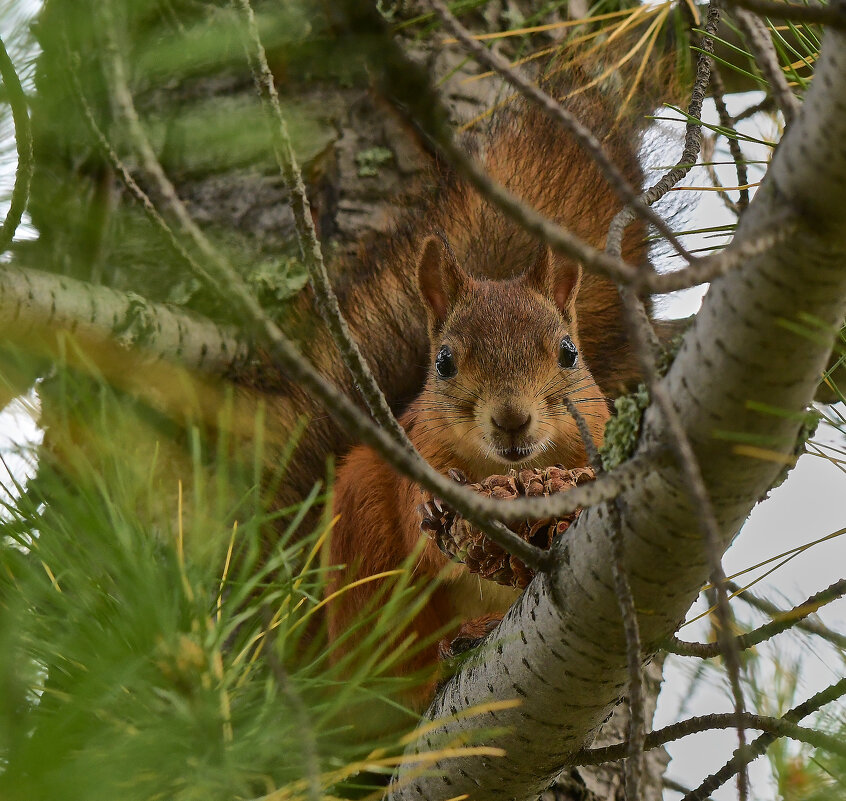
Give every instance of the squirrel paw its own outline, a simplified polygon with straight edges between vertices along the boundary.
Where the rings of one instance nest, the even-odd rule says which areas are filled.
[[[461,656],[480,644],[490,632],[494,630],[502,619],[502,614],[488,614],[477,618],[464,622],[455,636],[451,639],[443,638],[438,645],[438,654],[441,661],[449,661]]]

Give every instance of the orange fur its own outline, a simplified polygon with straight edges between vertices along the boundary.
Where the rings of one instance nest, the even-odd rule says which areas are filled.
[[[587,457],[574,419],[562,409],[564,394],[580,407],[597,443],[608,415],[606,401],[585,365],[563,369],[558,362],[559,344],[564,335],[579,343],[572,298],[578,282],[566,268],[555,276],[545,251],[525,277],[503,281],[470,279],[447,253],[432,253],[440,247],[430,239],[424,246],[420,269],[421,293],[428,303],[431,361],[447,342],[458,366],[456,375],[444,379],[432,368],[423,391],[400,420],[414,445],[432,467],[444,474],[452,467],[460,469],[474,482],[513,466],[584,465]],[[328,592],[332,594],[351,581],[401,567],[417,551],[412,580],[427,583],[440,579],[427,603],[405,631],[395,633],[400,640],[412,632],[417,642],[430,643],[398,667],[398,673],[428,671],[428,680],[412,700],[419,702],[428,698],[437,675],[438,646],[434,635],[452,626],[453,632],[463,619],[503,614],[517,593],[472,576],[460,565],[450,563],[432,540],[421,541],[420,488],[409,479],[395,473],[368,446],[354,448],[337,474],[335,501],[336,523],[330,550],[330,563],[347,567],[334,575]],[[380,582],[367,582],[341,594],[329,607],[329,635],[333,642],[349,630],[380,589]],[[504,402],[527,412],[529,423],[505,433],[493,423]],[[354,647],[354,639],[343,643],[336,656]]]

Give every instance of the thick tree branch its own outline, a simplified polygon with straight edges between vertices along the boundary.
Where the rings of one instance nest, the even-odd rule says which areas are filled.
[[[736,239],[739,246],[762,237],[778,216],[791,215],[797,223],[779,247],[751,257],[734,271],[715,280],[663,383],[693,450],[716,515],[720,550],[724,548],[781,469],[776,463],[745,456],[715,430],[767,437],[782,454],[792,453],[799,427],[797,419],[762,414],[750,400],[799,412],[811,401],[834,337],[810,339],[794,333],[783,323],[808,313],[834,331],[846,312],[846,232],[840,218],[842,185],[846,182],[846,100],[846,38],[836,31],[827,32],[815,79],[798,117],[781,141],[766,179],[741,220]],[[521,698],[520,708],[428,727],[411,749],[412,753],[464,738],[484,740],[507,751],[502,760],[446,759],[394,790],[393,799],[447,799],[464,793],[488,799],[531,799],[590,740],[620,694],[627,678],[626,645],[613,585],[606,505],[585,510],[568,533],[565,561],[562,545],[554,551],[559,560],[551,575],[537,577],[507,615],[491,639],[446,686],[427,713],[428,721],[494,698]],[[636,486],[622,490],[625,569],[630,578],[644,651],[647,656],[676,628],[711,569],[698,528],[699,509],[691,503],[677,467],[664,462],[642,475]],[[669,434],[662,412],[652,407],[644,415],[640,451],[667,444]]]
[[[99,346],[110,345],[117,349],[137,348],[145,361],[151,362],[166,360],[189,370],[221,376],[244,364],[250,354],[247,344],[236,332],[205,319],[165,305],[153,303],[140,296],[37,270],[5,267],[0,272],[0,331],[5,339],[25,346],[45,337],[54,338],[65,332]]]

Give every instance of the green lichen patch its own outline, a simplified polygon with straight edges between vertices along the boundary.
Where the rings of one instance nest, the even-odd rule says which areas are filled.
[[[634,451],[640,434],[643,411],[649,406],[650,398],[647,388],[641,383],[635,392],[615,399],[615,414],[606,425],[603,446],[600,451],[603,468],[609,470],[624,462]]]
[[[389,162],[393,159],[393,152],[387,148],[379,146],[358,152],[355,157],[359,177],[374,177],[378,175],[379,167]]]
[[[277,260],[263,263],[257,266],[248,277],[248,282],[257,293],[264,308],[272,312],[281,308],[285,302],[302,290],[308,281],[308,274],[303,264],[297,259],[290,257],[282,257]]]

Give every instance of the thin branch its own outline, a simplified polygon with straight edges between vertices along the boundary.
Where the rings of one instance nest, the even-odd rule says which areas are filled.
[[[654,226],[673,246],[679,254],[691,261],[695,260],[660,216],[644,202],[619,169],[609,157],[599,140],[578,118],[566,109],[555,99],[515,70],[506,59],[479,43],[449,10],[443,0],[431,0],[431,4],[445,26],[468,51],[472,53],[476,60],[498,73],[522,95],[538,105],[554,120],[563,126],[592,158],[606,178],[609,184],[625,204],[630,204],[636,214]]]
[[[791,736],[800,739],[795,733],[786,733],[783,735],[764,733],[746,747],[737,750],[732,758],[718,771],[710,776],[698,787],[684,797],[681,801],[704,801],[711,793],[730,779],[752,761],[764,753],[769,745],[779,736]],[[844,678],[787,712],[781,720],[790,723],[795,723],[828,703],[837,699],[846,694],[846,678]],[[820,746],[834,750],[843,748],[843,742],[837,738],[836,742]]]
[[[666,776],[662,777],[662,786],[665,788],[684,795],[690,792],[690,788],[671,778]],[[711,801],[711,799],[707,800]]]
[[[755,15],[742,8],[736,8],[734,14],[755,56],[756,64],[769,85],[774,98],[784,117],[785,125],[789,126],[799,112],[800,103],[788,85],[786,77],[779,64],[778,59],[767,25]]]
[[[729,136],[727,140],[730,152],[735,164],[738,185],[745,188],[740,190],[737,206],[738,211],[742,213],[749,203],[748,174],[747,168],[739,141],[735,137]],[[716,66],[712,64],[711,81],[712,96],[717,111],[721,127],[729,129],[733,128],[735,123],[729,113],[724,100],[725,88],[720,72]]]
[[[702,144],[702,159],[712,184],[717,188],[719,196],[728,210],[736,216],[739,216],[740,210],[738,203],[732,200],[717,173],[713,160],[716,145],[717,133],[712,136],[703,135]],[[744,186],[742,191],[748,192],[748,187]]]
[[[747,240],[738,245],[733,242],[724,249],[680,270],[662,273],[652,271],[644,273],[641,278],[633,282],[632,289],[658,294],[676,291],[711,281],[748,262],[751,258],[764,254],[782,242],[795,231],[798,220],[788,211],[779,218],[773,220],[772,228],[756,238]]]
[[[28,202],[30,185],[34,167],[31,125],[28,110],[27,99],[16,71],[4,44],[0,38],[0,72],[12,112],[18,160],[9,210],[0,229],[0,254],[4,253],[10,245],[20,223]]]
[[[739,718],[744,728],[765,731],[770,738],[768,744],[778,737],[787,737],[846,757],[846,745],[841,738],[818,730],[800,726],[787,714],[780,718],[744,713]],[[738,717],[736,713],[719,713],[695,717],[672,724],[662,729],[647,734],[645,738],[645,749],[650,750],[691,735],[707,731],[732,728],[737,725]],[[571,766],[597,765],[622,759],[628,755],[629,743],[625,742],[607,746],[589,749],[576,753],[567,763]],[[845,687],[840,692],[841,696],[846,691]],[[746,748],[754,748],[754,744]]]
[[[584,416],[570,397],[566,394],[564,397],[564,404],[568,412],[574,419],[576,423],[588,458],[588,462],[597,476],[603,472],[602,461],[599,453]]]
[[[625,631],[629,685],[629,739],[626,752],[625,777],[626,799],[637,801],[640,797],[640,786],[643,772],[646,730],[645,702],[643,681],[641,641],[634,598],[628,576],[624,567],[622,526],[619,501],[615,500],[609,505],[611,517],[612,576]]]
[[[804,23],[825,25],[842,30],[846,28],[846,11],[842,4],[832,3],[828,5],[814,4],[803,4],[775,2],[771,0],[728,0],[729,4],[745,9],[759,15],[779,19],[787,19]]]
[[[734,117],[734,121],[735,125],[740,122],[762,112],[772,112],[775,108],[775,101],[771,95],[767,95],[763,100],[748,107]]]
[[[405,431],[397,421],[350,331],[341,311],[326,270],[304,183],[289,136],[287,124],[281,109],[274,79],[269,67],[250,0],[232,0],[243,16],[249,42],[247,49],[254,80],[269,120],[274,153],[284,180],[289,190],[297,237],[301,254],[309,274],[318,309],[327,325],[344,362],[375,420],[409,450],[414,450]]]
[[[701,41],[696,73],[688,109],[689,118],[696,120],[700,119],[705,94],[710,82],[711,68],[711,55],[713,51],[713,38],[719,26],[720,12],[718,4],[712,0],[709,4],[708,19],[704,28],[704,34]],[[661,198],[687,174],[698,159],[701,142],[701,125],[691,121],[686,124],[685,144],[680,158],[675,167],[669,171],[641,196],[645,203],[652,205]],[[631,207],[625,207],[614,218],[609,228],[606,250],[610,253],[617,254],[621,252],[623,233],[635,217]]]
[[[484,512],[477,493],[460,486],[431,468],[416,452],[410,451],[358,409],[342,391],[324,379],[300,353],[262,308],[236,272],[210,243],[191,217],[157,159],[138,117],[126,79],[122,55],[116,44],[111,15],[107,12],[107,41],[115,101],[127,123],[131,140],[140,156],[145,170],[154,182],[167,208],[203,256],[211,272],[204,268],[201,274],[222,297],[238,306],[245,319],[268,345],[271,355],[286,370],[289,379],[301,384],[306,391],[335,414],[341,425],[345,426],[362,441],[369,445],[393,467],[441,498],[499,545],[537,571],[544,571],[550,558],[549,553],[528,543],[509,530],[500,522],[496,513]]]
[[[68,49],[67,53],[72,86],[83,113],[85,121],[115,173],[119,176],[126,188],[139,204],[147,217],[155,227],[159,229],[175,254],[183,260],[196,275],[215,288],[215,280],[207,270],[189,253],[165,219],[161,215],[152,200],[137,182],[100,127],[80,84],[76,69],[79,61],[78,54],[72,52]]]
[[[287,700],[296,719],[299,732],[300,744],[306,776],[307,801],[321,801],[324,797],[321,775],[319,749],[314,725],[310,719],[308,708],[292,683],[290,678],[275,649],[279,629],[272,622],[272,616],[269,609],[265,604],[262,611],[265,626],[266,638],[265,652],[270,669],[280,689]]]
[[[736,597],[773,618],[779,618],[784,615],[791,613],[781,609],[767,600],[755,595],[748,590],[744,590],[732,581],[727,581],[727,589]],[[833,631],[818,621],[814,620],[803,619],[796,622],[796,627],[811,634],[821,637],[841,649],[846,650],[846,635]]]
[[[752,631],[734,638],[735,648],[739,651],[743,651],[769,639],[778,634],[797,625],[804,618],[814,613],[821,607],[846,595],[846,579],[842,579],[810,597],[802,604],[790,610],[780,613],[778,618]],[[665,645],[668,651],[677,655],[711,658],[722,655],[721,643],[698,643],[681,641],[674,637]]]

